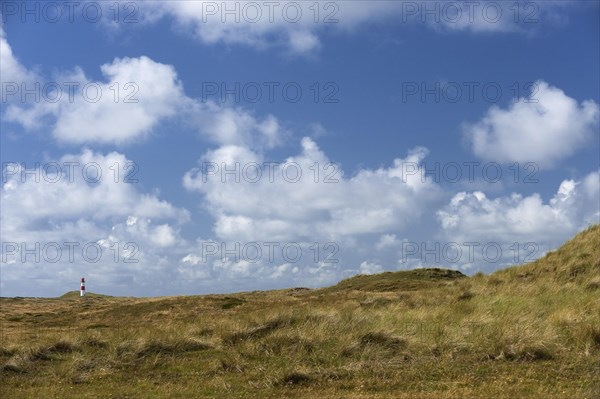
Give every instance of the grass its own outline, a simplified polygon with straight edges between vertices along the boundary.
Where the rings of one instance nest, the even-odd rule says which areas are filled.
[[[437,287],[441,285],[446,281],[458,279],[466,277],[461,272],[454,270],[433,268],[427,269],[418,269],[407,271],[393,272],[389,272],[373,275],[358,275],[342,281],[335,286],[330,288],[329,291],[352,290],[375,292],[395,291],[401,289],[404,291],[414,290]]]
[[[600,226],[594,226],[536,262],[486,275],[467,277],[453,271],[429,269],[353,277],[325,289],[295,289],[222,295],[153,298],[127,298],[71,295],[53,299],[31,298],[1,298],[2,341],[0,345],[0,398],[419,398],[600,398]]]

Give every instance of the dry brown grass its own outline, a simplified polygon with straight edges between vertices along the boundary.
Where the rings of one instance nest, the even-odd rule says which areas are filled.
[[[539,261],[486,276],[451,278],[439,271],[384,275],[345,281],[338,286],[320,290],[286,290],[210,296],[139,299],[102,297],[49,299],[1,299],[3,338],[0,348],[1,398],[200,398],[207,397],[224,398],[449,398],[598,398],[600,360],[600,229],[597,225]],[[439,280],[430,276],[444,274]]]

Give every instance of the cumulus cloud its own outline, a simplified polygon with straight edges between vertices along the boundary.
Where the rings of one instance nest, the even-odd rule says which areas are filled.
[[[143,56],[138,58],[117,58],[111,63],[102,65],[100,69],[106,79],[102,83],[89,80],[81,69],[61,76],[58,92],[60,96],[56,102],[54,94],[38,102],[22,106],[12,105],[7,109],[6,116],[7,121],[17,122],[30,129],[40,128],[50,117],[54,122],[52,132],[55,138],[60,141],[78,144],[91,142],[120,144],[143,138],[161,121],[175,115],[178,109],[185,103],[186,99],[176,73],[172,66],[156,62],[147,57]]]
[[[201,167],[190,170],[183,178],[184,188],[202,194],[201,203],[214,219],[212,244],[218,245],[220,249],[215,256],[208,256],[201,239],[180,261],[180,270],[191,278],[197,268],[199,275],[227,284],[234,284],[241,289],[253,289],[245,275],[275,287],[295,285],[306,286],[321,286],[358,273],[376,273],[384,270],[380,264],[369,260],[356,268],[356,259],[369,259],[375,247],[390,248],[397,244],[395,232],[413,230],[414,223],[432,216],[429,210],[441,201],[442,191],[436,184],[428,180],[422,181],[418,168],[414,174],[402,172],[405,164],[420,166],[428,152],[425,148],[414,148],[403,158],[395,159],[391,166],[374,169],[361,169],[352,175],[346,175],[338,165],[334,165],[312,139],[306,137],[301,140],[301,152],[277,162],[266,162],[263,153],[242,146],[226,145],[206,152],[200,160]],[[254,263],[243,248],[252,244],[262,247],[262,256]],[[295,258],[296,250],[286,256],[283,249],[287,244],[299,248],[300,257]],[[241,259],[223,252],[234,250],[237,244]],[[273,259],[268,253],[266,242],[273,246]]]
[[[163,121],[175,118],[186,123],[188,128],[198,131],[204,138],[219,145],[231,145],[246,146],[254,149],[273,148],[279,145],[288,134],[276,117],[270,114],[260,118],[244,108],[218,104],[212,101],[203,102],[186,96],[174,66],[159,63],[145,56],[134,58],[118,58],[100,67],[105,81],[91,81],[81,68],[59,73],[55,78],[47,81],[24,68],[12,55],[11,49],[3,35],[1,39],[2,53],[2,81],[9,81],[19,85],[28,81],[28,88],[37,88],[39,100],[35,101],[31,95],[24,102],[18,92],[7,99],[17,98],[22,101],[10,101],[4,116],[5,121],[21,124],[27,130],[40,130],[48,129],[59,142],[75,144],[107,143],[121,145],[143,140]]]
[[[311,138],[303,138],[301,154],[286,159],[278,164],[266,162],[260,154],[238,146],[226,146],[207,152],[201,161],[204,167],[191,170],[184,177],[184,185],[188,190],[197,191],[204,195],[204,204],[215,218],[214,231],[219,239],[236,241],[273,240],[291,240],[308,241],[320,239],[337,239],[353,235],[384,233],[406,227],[426,211],[427,205],[438,199],[441,193],[439,187],[430,181],[422,181],[419,174],[403,176],[402,165],[408,163],[419,165],[427,154],[427,150],[418,148],[410,152],[406,158],[394,160],[393,166],[372,170],[364,169],[349,177],[345,176],[340,167],[332,163]],[[234,170],[237,166],[238,175],[221,173],[225,169]],[[217,167],[219,172],[208,175],[208,164],[213,172]],[[255,179],[260,168],[261,178]]]
[[[259,118],[246,109],[239,107],[220,106],[211,101],[203,103],[198,101],[190,101],[189,108],[184,112],[189,124],[208,140],[221,146],[236,146],[260,150],[264,148],[268,149],[273,148],[281,144],[283,138],[288,134],[276,117],[270,114],[263,118]]]
[[[546,203],[538,193],[527,196],[515,193],[510,195],[491,199],[481,192],[461,192],[455,195],[447,206],[438,212],[438,217],[445,236],[459,241],[498,240],[505,243],[511,243],[517,241],[535,241],[553,246],[568,238],[580,230],[591,224],[600,222],[600,217],[598,205],[600,201],[600,191],[599,174],[596,170],[580,180],[564,180],[560,185],[555,195]]]
[[[0,203],[2,207],[0,225],[2,229],[3,247],[0,254],[3,258],[1,287],[3,295],[59,295],[72,288],[83,275],[91,282],[89,289],[93,292],[105,292],[118,295],[163,295],[170,293],[224,292],[243,289],[255,289],[259,280],[266,282],[263,288],[273,288],[294,285],[315,285],[334,282],[341,275],[338,267],[321,262],[314,263],[312,254],[306,246],[302,263],[281,261],[281,248],[276,261],[271,262],[264,258],[257,262],[228,256],[204,259],[200,250],[202,240],[190,243],[182,237],[180,227],[190,219],[189,212],[160,199],[155,195],[142,193],[135,183],[129,182],[131,169],[125,167],[131,162],[123,155],[115,152],[106,154],[85,150],[80,153],[47,162],[53,165],[35,175],[30,172],[23,176],[20,165],[14,165],[4,171]],[[53,249],[55,242],[62,250],[62,256],[58,262],[48,261],[44,248],[49,244]],[[36,248],[36,244],[40,245],[40,261],[31,253],[22,259],[23,250]],[[90,246],[87,254],[95,259],[97,247],[103,253],[98,261],[85,258],[83,246]],[[76,243],[73,261],[69,258],[66,243]],[[5,247],[5,243],[17,243],[18,250],[11,246]],[[93,165],[86,173],[86,165]],[[97,180],[98,170],[103,174]],[[58,164],[62,169],[56,174]]]
[[[320,40],[312,31],[317,25],[309,15],[308,5],[300,3],[289,5],[278,3],[271,3],[269,7],[261,3],[246,1],[238,1],[230,4],[208,1],[171,1],[169,2],[143,2],[140,10],[147,21],[154,22],[165,16],[173,17],[177,22],[179,30],[184,30],[202,42],[208,44],[220,43],[246,45],[262,49],[272,44],[283,42],[290,51],[296,53],[303,53],[312,51],[320,47]]]
[[[380,251],[385,249],[388,248],[392,248],[394,247],[399,243],[395,234],[383,234],[385,235],[381,235],[377,243],[376,244],[375,248]]]
[[[174,219],[184,222],[190,218],[188,212],[177,208],[153,195],[144,194],[138,191],[135,183],[130,182],[133,163],[120,153],[114,152],[105,155],[85,149],[81,154],[65,155],[61,159],[45,163],[27,173],[20,164],[8,164],[3,171],[2,204],[4,211],[2,215],[3,234],[12,239],[20,239],[19,234],[31,231],[32,227],[49,226],[48,221],[75,222],[79,220],[97,221],[109,219],[113,217],[124,218],[131,216]]]
[[[370,275],[373,274],[381,273],[383,270],[382,266],[378,264],[371,262],[365,261],[360,264],[359,269],[360,274]]]
[[[370,1],[261,3],[247,0],[230,3],[207,1],[173,1],[163,2],[143,1],[140,10],[145,22],[154,23],[167,16],[177,21],[177,29],[191,35],[206,44],[224,43],[250,46],[261,49],[273,46],[283,46],[293,54],[309,54],[323,47],[320,37],[326,31],[352,32],[373,22],[389,20],[399,22],[404,25],[423,24],[435,30],[443,32],[461,31],[480,32],[508,32],[527,31],[543,22],[557,20],[555,9],[561,4],[557,2],[546,2],[520,7],[520,13],[516,18],[513,4],[493,1],[471,2],[434,2],[428,3],[409,1]],[[532,24],[532,19],[538,23]]]
[[[556,248],[577,233],[590,225],[600,223],[600,175],[596,170],[579,180],[564,180],[552,198],[546,201],[537,193],[527,196],[515,193],[493,199],[478,191],[457,193],[448,204],[437,212],[441,230],[437,237],[438,241],[405,248],[401,263],[406,266],[412,266],[416,264],[430,264],[434,261],[446,267],[457,268],[470,272],[480,271],[490,272],[516,264],[532,261],[542,256],[548,251]]]
[[[5,165],[3,172],[3,184],[0,190],[0,224],[2,240],[2,290],[4,295],[26,292],[31,295],[63,293],[81,274],[92,277],[98,290],[123,294],[137,292],[159,292],[161,288],[155,284],[157,276],[168,276],[171,272],[168,260],[171,255],[182,252],[186,242],[180,237],[179,226],[190,219],[189,211],[177,207],[153,195],[141,192],[136,184],[128,180],[132,177],[127,166],[132,163],[124,155],[114,152],[105,155],[84,149],[80,154],[69,155],[28,170],[26,174],[20,165]],[[39,286],[26,287],[34,279]],[[128,281],[138,283],[133,289]]]
[[[598,104],[591,100],[587,100],[580,103],[568,96],[561,90],[543,81],[539,81],[534,84],[537,89],[529,98],[521,99],[505,110],[494,105],[478,123],[465,125],[465,132],[475,155],[483,159],[505,163],[520,162],[520,163],[535,162],[542,168],[551,168],[560,161],[572,155],[589,141],[596,133],[600,113]]]

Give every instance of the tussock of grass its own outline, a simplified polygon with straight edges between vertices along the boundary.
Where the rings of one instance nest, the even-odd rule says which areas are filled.
[[[469,291],[465,291],[459,295],[457,299],[460,301],[466,301],[471,299],[475,296],[474,295],[473,293]]]
[[[584,287],[588,290],[593,291],[600,290],[600,280],[596,279],[597,280],[591,281]]]
[[[387,298],[370,298],[366,300],[359,303],[362,307],[371,308],[378,308],[387,306],[391,304],[395,303],[395,301],[391,299]]]
[[[280,385],[289,386],[302,384],[306,384],[310,383],[313,379],[310,375],[304,373],[298,372],[293,372],[285,375],[280,381]]]
[[[90,380],[94,371],[100,366],[97,361],[79,356],[72,359],[66,363],[60,372],[59,372],[63,379],[74,385],[78,385],[86,383]]]
[[[184,339],[172,342],[152,341],[144,343],[141,347],[136,350],[136,354],[138,357],[142,357],[155,354],[174,354],[204,350],[212,347],[212,346],[200,341],[193,339]]]
[[[21,373],[25,373],[30,370],[35,362],[51,360],[53,355],[70,353],[74,351],[78,348],[74,343],[67,341],[61,340],[46,346],[25,348],[15,353],[3,366],[3,370],[6,371]]]
[[[516,347],[510,346],[505,348],[497,355],[490,355],[489,358],[496,360],[523,361],[532,361],[549,360],[553,359],[553,355],[551,353],[549,349],[542,346],[522,347]]]
[[[224,372],[229,373],[240,373],[244,372],[246,368],[241,361],[232,359],[225,359],[221,358],[217,360],[217,369]]]
[[[375,345],[394,350],[403,348],[407,346],[406,340],[383,332],[371,332],[373,333],[368,333],[360,337],[360,345],[364,347],[364,346]]]
[[[342,356],[350,358],[377,357],[383,357],[396,355],[407,348],[408,344],[406,340],[402,338],[386,332],[379,331],[375,332],[369,332],[362,335],[354,342],[353,342],[342,350]],[[408,358],[409,354],[405,354],[404,358]]]
[[[166,340],[156,339],[151,339],[147,340],[143,339],[131,340],[127,340],[119,343],[115,349],[116,358],[124,358],[131,357],[139,359],[154,355],[174,355],[205,350],[213,348],[213,346],[205,342],[200,341],[194,338],[184,337],[186,338],[164,339]]]
[[[272,355],[280,355],[284,354],[288,355],[293,354],[304,355],[312,353],[316,350],[317,346],[314,342],[303,338],[297,335],[289,335],[276,335],[267,340],[263,340],[257,344],[257,349],[263,353],[266,353]]]
[[[220,305],[221,309],[231,309],[239,306],[244,304],[246,301],[242,299],[234,297],[225,297]]]
[[[5,371],[13,373],[27,373],[27,367],[32,359],[22,355],[15,355],[4,364],[1,371]]]
[[[50,354],[55,353],[69,353],[77,349],[77,345],[74,343],[67,341],[61,340],[45,348],[43,351]]]
[[[294,322],[293,318],[285,317],[277,317],[277,318],[270,320],[263,324],[246,330],[230,333],[223,336],[223,342],[229,344],[234,344],[237,342],[259,338]]]
[[[0,356],[4,356],[4,357],[8,356],[12,356],[15,352],[15,349],[13,348],[0,347]]]
[[[81,345],[92,348],[107,348],[108,346],[108,342],[99,339],[95,337],[91,337],[89,336],[79,340],[80,345]]]

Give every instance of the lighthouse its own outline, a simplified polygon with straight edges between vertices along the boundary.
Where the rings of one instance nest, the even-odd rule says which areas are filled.
[[[83,276],[81,279],[80,291],[80,295],[81,297],[85,296],[85,279]]]

